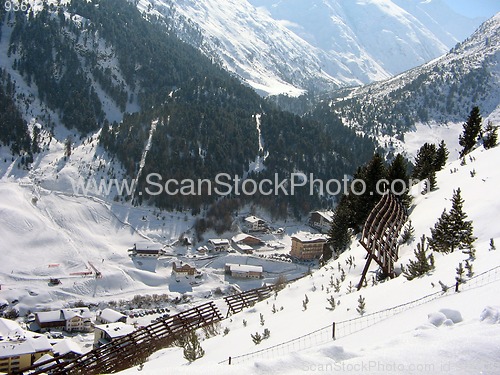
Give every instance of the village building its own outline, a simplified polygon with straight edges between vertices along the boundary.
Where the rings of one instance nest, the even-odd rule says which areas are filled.
[[[90,332],[94,329],[91,321],[92,315],[90,311],[86,306],[81,308],[65,309],[35,313],[35,323],[42,332],[54,328],[59,328],[69,332]]]
[[[209,239],[208,241],[208,245],[209,251],[217,252],[226,251],[229,249],[230,245],[230,241],[227,239]]]
[[[104,345],[108,344],[121,337],[131,334],[135,330],[134,326],[120,322],[106,324],[96,325],[94,333],[94,347],[97,348]]]
[[[333,220],[333,211],[314,211],[310,213],[309,220],[309,225],[315,229],[316,229],[322,233],[328,233],[331,227]]]
[[[242,233],[232,237],[231,241],[232,245],[235,249],[240,251],[244,253],[252,253],[256,249],[264,244],[264,242],[258,238],[249,234]]]
[[[59,356],[64,359],[69,360],[74,359],[84,354],[83,351],[78,343],[70,339],[63,339],[58,342],[53,346],[53,350],[54,356]]]
[[[208,247],[206,246],[201,246],[197,248],[197,252],[201,255],[206,255],[208,251]]]
[[[96,324],[104,324],[120,322],[126,323],[127,317],[127,316],[117,311],[110,308],[105,308],[96,315]]]
[[[182,264],[182,262],[178,267],[176,262],[172,262],[172,274],[178,277],[181,276],[193,276],[197,274],[198,274],[196,268],[186,263]]]
[[[0,318],[0,373],[9,373],[18,372],[31,366],[38,359],[47,354],[52,352],[52,347],[48,339],[43,335],[36,334],[32,332],[23,330],[18,323],[8,319]]]
[[[326,244],[327,238],[325,235],[319,234],[313,234],[305,232],[299,232],[291,236],[292,241],[292,245],[290,255],[294,257],[299,259],[306,260],[318,259],[322,256],[323,252],[323,248]]]
[[[257,279],[262,278],[263,274],[263,266],[246,265],[236,264],[231,264],[227,263],[225,266],[225,273],[237,278],[246,278]]]
[[[146,257],[157,258],[162,254],[163,250],[163,246],[160,244],[150,243],[147,242],[143,243],[138,243],[134,244],[133,248],[128,249],[129,256],[140,257]]]
[[[246,230],[250,232],[253,231],[264,231],[267,229],[267,225],[265,221],[262,219],[255,216],[250,216],[245,218],[244,223]]]

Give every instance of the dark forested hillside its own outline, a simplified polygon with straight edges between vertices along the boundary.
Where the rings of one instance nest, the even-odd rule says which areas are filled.
[[[66,127],[75,129],[84,134],[95,132],[101,128],[100,142],[108,152],[122,163],[129,178],[137,178],[141,159],[154,122],[150,149],[145,160],[137,191],[142,192],[147,184],[146,175],[156,173],[166,179],[214,179],[219,172],[258,179],[272,178],[276,172],[284,180],[297,171],[323,179],[337,178],[354,172],[356,166],[365,162],[372,156],[375,145],[371,139],[357,136],[354,131],[344,127],[338,117],[331,114],[301,117],[279,110],[192,47],[177,39],[168,19],[155,19],[140,13],[134,4],[120,0],[74,0],[67,5],[43,4],[35,10],[29,8],[26,12],[8,12],[2,17],[4,36],[9,38],[9,57],[13,71],[20,73],[27,85],[35,88],[39,98]],[[293,208],[296,213],[319,206],[326,197],[312,197],[306,191],[295,196],[269,197],[256,195],[245,199],[266,206],[282,216]],[[218,199],[213,196],[143,196],[138,194],[133,198],[136,205],[146,201],[164,208],[196,208]],[[263,168],[256,174],[249,166],[260,155],[257,116],[260,120],[260,131],[266,155]],[[124,121],[112,122],[110,114],[119,110]],[[51,127],[56,120],[43,116],[38,119]]]

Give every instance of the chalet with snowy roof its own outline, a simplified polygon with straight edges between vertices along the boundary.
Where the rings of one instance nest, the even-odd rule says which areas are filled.
[[[140,257],[145,257],[158,258],[162,254],[163,250],[163,246],[160,244],[150,243],[147,242],[143,243],[138,243],[134,244],[133,248],[128,249],[129,256]]]
[[[267,225],[265,221],[262,219],[255,216],[249,216],[245,218],[244,223],[246,230],[250,232],[253,231],[263,231],[267,229]]]
[[[323,249],[327,241],[327,236],[320,234],[314,234],[306,232],[299,232],[291,236],[292,241],[292,245],[290,255],[299,259],[306,260],[319,259],[323,253]]]
[[[92,315],[87,307],[81,307],[83,308],[65,309],[44,312],[39,312],[35,313],[35,322],[42,331],[44,331],[53,328],[59,328],[69,332],[91,332],[93,328],[92,322],[91,321]]]
[[[322,233],[328,233],[331,227],[333,220],[333,211],[314,211],[310,213],[309,220],[309,225]]]
[[[97,348],[104,345],[108,344],[119,338],[127,335],[131,333],[135,330],[134,326],[120,322],[106,324],[96,325],[94,333],[94,347]]]
[[[232,277],[257,279],[262,278],[263,272],[263,267],[261,266],[234,264],[227,263],[225,266],[225,273],[231,275]]]
[[[217,252],[226,251],[229,249],[230,245],[230,241],[227,239],[209,239],[208,241],[208,245],[209,251]]]
[[[23,330],[18,323],[11,320],[0,318],[0,373],[9,373],[18,372],[29,367],[37,360],[47,354],[52,352],[52,347],[48,339],[43,335],[37,334],[33,332]]]
[[[242,252],[247,253],[251,253],[257,248],[264,244],[264,242],[258,238],[249,234],[242,233],[232,237],[231,242],[234,248]]]
[[[96,324],[106,324],[120,322],[126,323],[127,317],[127,316],[117,311],[110,308],[105,308],[96,315]]]
[[[197,274],[198,273],[195,267],[192,266],[186,263],[181,262],[179,266],[178,266],[176,262],[172,262],[172,271],[173,275],[178,276],[193,276]]]

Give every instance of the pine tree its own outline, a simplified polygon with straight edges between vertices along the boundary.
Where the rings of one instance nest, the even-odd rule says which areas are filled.
[[[473,277],[474,273],[473,268],[473,264],[467,260],[466,259],[465,268],[467,271],[467,277],[469,278]]]
[[[255,345],[261,344],[259,343],[262,341],[262,337],[257,331],[255,334],[251,334],[252,341],[253,341]]]
[[[452,253],[455,248],[464,249],[473,249],[473,242],[477,239],[473,235],[473,230],[472,221],[466,220],[467,214],[463,210],[464,201],[461,196],[461,190],[459,187],[454,193],[452,199],[452,207],[449,214],[451,234],[454,234],[455,242],[451,248]]]
[[[456,275],[455,279],[456,281],[459,285],[465,283],[465,282],[464,276],[465,272],[461,261],[456,269]]]
[[[493,125],[491,121],[489,121],[484,131],[483,140],[483,145],[485,149],[489,149],[494,147],[497,145],[498,137],[497,130],[498,132],[498,127],[494,126]]]
[[[435,163],[437,152],[435,144],[424,143],[418,151],[415,159],[415,163],[411,177],[418,180],[422,181],[428,178],[432,170],[435,170]]]
[[[442,140],[439,145],[437,149],[433,165],[435,170],[438,171],[442,170],[446,163],[449,155],[449,152],[444,141],[445,140]]]
[[[364,298],[360,295],[358,299],[358,308],[357,306],[356,310],[360,315],[364,315],[365,311],[365,298]]]
[[[339,279],[337,277],[335,283],[333,287],[335,292],[338,293],[340,292],[340,288],[341,284]]]
[[[268,339],[270,336],[270,330],[267,328],[265,328],[263,332],[262,339]]]
[[[406,244],[414,240],[414,234],[415,230],[412,224],[411,220],[409,220],[407,224],[405,226],[402,233],[401,242],[402,244]]]
[[[481,118],[479,107],[474,106],[471,111],[466,123],[464,123],[463,128],[463,133],[459,137],[459,144],[463,147],[460,153],[460,157],[462,157],[470,152],[476,144],[477,141],[482,129],[481,125],[482,121],[482,116]]]
[[[409,180],[408,168],[408,164],[405,158],[401,154],[397,154],[397,155],[389,167],[387,174],[387,178],[389,182],[391,187],[391,191],[398,197],[406,208],[409,208],[411,201],[411,196],[409,193],[409,188],[408,184]]]
[[[495,244],[494,243],[494,239],[492,238],[490,238],[490,244],[489,242],[490,247],[489,250],[492,251],[496,250]]]
[[[191,331],[186,334],[183,347],[184,358],[190,362],[192,362],[204,356],[205,353],[201,346],[197,335],[195,331]]]
[[[323,256],[324,262],[332,257],[331,251],[337,254],[340,254],[346,250],[350,240],[349,225],[350,227],[350,211],[348,205],[348,198],[344,195],[341,199],[335,210],[332,221],[332,224],[328,234],[328,246],[324,248],[331,247],[330,253],[325,254],[324,250]]]
[[[461,197],[461,191],[459,187],[453,194],[452,203],[452,208],[448,214],[445,209],[435,225],[431,230],[431,237],[429,240],[429,244],[432,250],[447,253],[452,252],[456,249],[469,249],[473,248],[473,243],[476,239],[473,235],[473,229],[472,222],[465,220],[467,216],[463,211],[463,205],[464,201]]]
[[[327,300],[329,304],[329,306],[325,308],[331,311],[335,310],[336,305],[335,300],[333,296],[330,296]]]
[[[71,136],[68,136],[65,141],[65,157],[69,158],[71,156],[72,148],[72,140]]]
[[[408,266],[403,268],[403,273],[405,277],[409,280],[413,280],[413,279],[423,275],[435,268],[434,265],[434,259],[432,254],[428,255],[426,254],[429,249],[429,244],[426,244],[426,239],[425,235],[422,235],[421,240],[414,252],[416,259],[416,261],[410,260]]]
[[[302,301],[303,305],[303,311],[307,310],[307,305],[309,301],[308,297],[306,296],[308,295],[305,295],[305,299]]]
[[[452,242],[451,238],[453,234],[450,231],[449,214],[444,210],[441,216],[436,223],[433,229],[431,229],[431,237],[429,240],[429,244],[432,250],[440,252],[448,253]]]
[[[262,313],[260,313],[260,325],[263,326],[264,326],[265,322],[264,317]]]

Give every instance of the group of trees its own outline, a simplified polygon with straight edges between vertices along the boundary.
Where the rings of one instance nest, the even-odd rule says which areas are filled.
[[[411,202],[406,185],[406,192],[397,180],[402,180],[409,183],[408,173],[408,164],[401,155],[397,155],[390,166],[386,166],[381,156],[377,153],[367,165],[358,169],[352,179],[362,179],[365,183],[367,188],[364,194],[355,194],[343,195],[340,199],[334,213],[332,225],[329,234],[329,242],[330,246],[325,249],[324,257],[325,261],[332,256],[332,252],[339,253],[344,251],[348,245],[352,234],[360,231],[369,213],[381,197],[376,188],[376,184],[383,179],[387,179],[393,191],[398,192],[405,191],[399,197],[404,205],[408,208]],[[466,216],[462,210],[463,201],[460,195],[460,188],[455,193],[453,199],[453,207],[449,214],[445,211],[432,231],[432,236],[426,245],[423,239],[415,253],[421,261],[428,258],[424,255],[427,247],[437,251],[452,251],[459,246],[468,246],[473,242],[472,229],[472,224],[465,220]],[[429,190],[434,190],[436,186],[436,172],[441,170],[447,162],[449,153],[445,144],[442,140],[438,145],[426,143],[421,147],[417,153],[411,176],[412,180],[427,181]],[[474,148],[478,141],[482,141],[485,148],[495,147],[497,143],[497,128],[490,123],[483,131],[481,124],[482,120],[478,106],[473,108],[465,124],[463,133],[460,137],[460,144],[464,147],[460,154],[464,156]],[[423,269],[431,266],[428,259],[427,264]]]
[[[423,235],[420,242],[415,250],[415,260],[411,260],[407,266],[402,268],[403,273],[408,281],[426,274],[434,268],[434,257],[433,252],[437,252],[446,254],[458,249],[464,250],[470,254],[474,254],[474,243],[476,239],[473,234],[473,226],[472,221],[467,220],[467,215],[463,209],[464,200],[461,196],[461,191],[459,187],[453,194],[452,201],[452,207],[448,213],[445,209],[442,214],[431,230],[431,237],[427,238]],[[466,266],[469,270],[469,274],[472,275],[472,265],[467,261]]]
[[[325,261],[332,256],[332,252],[339,254],[345,250],[349,243],[351,232],[357,233],[360,232],[364,223],[370,212],[380,199],[386,189],[398,194],[400,201],[408,208],[410,204],[411,200],[409,193],[409,179],[408,163],[402,155],[398,154],[388,166],[380,154],[375,154],[369,162],[364,166],[359,168],[353,177],[353,181],[358,180],[362,180],[366,188],[363,194],[359,194],[355,183],[351,185],[351,190],[354,189],[357,193],[352,192],[342,196],[335,210],[333,220],[332,226],[329,232],[329,246],[325,250],[323,258]]]
[[[418,151],[415,159],[415,163],[411,178],[421,181],[428,180],[428,190],[434,190],[436,187],[436,172],[442,170],[446,163],[449,154],[445,142],[441,141],[437,148],[435,144],[425,143]]]
[[[13,154],[19,154],[23,151],[30,153],[38,151],[38,145],[36,138],[32,140],[28,130],[27,124],[15,104],[14,98],[15,92],[13,84],[9,75],[3,70],[0,76],[0,143],[10,147]]]

